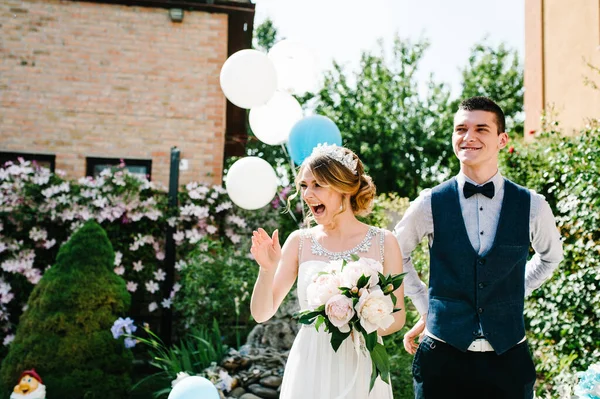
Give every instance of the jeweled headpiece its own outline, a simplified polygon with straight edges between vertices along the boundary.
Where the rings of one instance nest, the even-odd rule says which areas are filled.
[[[350,170],[353,174],[357,175],[357,169],[358,159],[354,159],[353,154],[349,153],[345,153],[344,149],[334,144],[330,145],[323,143],[324,144],[319,144],[315,147],[313,149],[311,156],[324,155],[335,160],[343,165]]]

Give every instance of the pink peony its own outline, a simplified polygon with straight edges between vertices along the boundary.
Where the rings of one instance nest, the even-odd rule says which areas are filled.
[[[336,294],[328,300],[325,306],[325,312],[330,322],[339,329],[342,333],[346,333],[350,331],[349,322],[355,314],[352,299],[340,294]]]

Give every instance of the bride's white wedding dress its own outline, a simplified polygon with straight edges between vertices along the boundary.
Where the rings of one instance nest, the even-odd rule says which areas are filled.
[[[391,386],[378,378],[373,389],[369,395],[369,387],[372,368],[372,363],[368,353],[357,355],[352,339],[346,339],[335,353],[331,346],[330,334],[323,331],[316,331],[315,327],[303,325],[296,337],[287,360],[281,391],[280,399],[334,399],[346,392],[345,399],[387,399],[393,397]],[[383,231],[372,226],[362,242],[354,248],[340,253],[329,252],[318,243],[308,231],[303,230],[301,234],[297,290],[301,310],[308,309],[306,290],[314,275],[325,268],[329,261],[344,258],[349,260],[351,254],[378,260],[383,263]],[[358,362],[359,369],[356,380],[352,382]]]

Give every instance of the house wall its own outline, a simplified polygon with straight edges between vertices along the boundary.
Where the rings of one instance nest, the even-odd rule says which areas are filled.
[[[525,127],[527,131],[540,129],[540,116],[543,109],[552,109],[566,134],[571,134],[584,127],[589,118],[600,118],[600,92],[585,84],[585,77],[595,81],[600,87],[600,75],[589,67],[587,63],[600,67],[600,0],[579,0],[575,2],[568,2],[561,0],[525,0],[526,40],[525,69],[525,106],[526,118]]]
[[[181,151],[181,158],[188,159],[188,170],[180,171],[180,183],[203,181],[215,184],[221,182],[225,128],[226,101],[219,86],[220,67],[227,58],[228,15],[187,10],[182,24],[171,22],[167,9],[138,7],[84,2],[48,0],[5,0],[0,5],[0,151],[56,154],[56,167],[74,178],[85,176],[86,157],[147,159],[152,161],[152,180],[167,185],[169,174],[170,148],[176,145]]]

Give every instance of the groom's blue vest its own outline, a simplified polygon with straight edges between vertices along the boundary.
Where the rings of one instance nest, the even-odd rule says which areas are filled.
[[[426,322],[428,330],[434,335],[460,350],[465,352],[482,327],[483,334],[493,347],[497,354],[502,354],[515,345],[525,336],[523,316],[525,279],[525,266],[530,245],[529,234],[530,195],[528,190],[505,179],[503,203],[494,242],[489,251],[481,256],[473,249],[467,233],[460,206],[457,181],[453,178],[432,189],[431,203],[433,215],[434,237],[430,252],[429,309]]]

